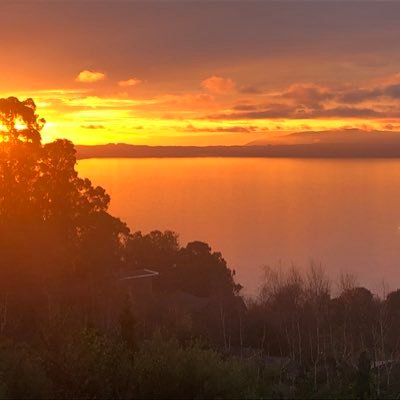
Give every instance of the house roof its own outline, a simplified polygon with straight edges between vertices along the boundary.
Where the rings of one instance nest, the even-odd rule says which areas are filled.
[[[158,276],[160,274],[156,271],[155,271],[148,269],[137,269],[133,270],[125,271],[118,276],[119,281],[136,279],[149,278]]]

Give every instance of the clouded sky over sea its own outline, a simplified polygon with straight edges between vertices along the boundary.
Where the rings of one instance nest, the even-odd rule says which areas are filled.
[[[0,64],[0,96],[34,97],[40,114],[48,121],[43,133],[45,141],[64,136],[78,143],[97,143],[120,142],[147,144],[242,144],[260,138],[267,138],[295,131],[352,128],[393,131],[400,130],[400,2],[286,2],[196,2],[42,1],[38,2],[5,1],[1,3],[0,30],[2,56]]]

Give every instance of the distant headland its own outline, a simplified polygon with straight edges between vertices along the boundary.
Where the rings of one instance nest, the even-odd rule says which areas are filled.
[[[243,145],[225,146],[221,145],[205,146],[159,146],[135,145],[122,143],[98,145],[76,145],[78,159],[95,158],[174,158],[207,157],[239,157],[272,158],[277,157],[300,158],[400,158],[400,136],[399,132],[367,131],[355,129],[338,130],[314,132],[310,131],[300,132],[269,140],[259,140]]]
[[[117,144],[95,145],[91,146],[85,145],[76,145],[77,159],[100,158],[176,158],[209,157],[278,158],[368,158],[400,158],[400,144],[376,144],[320,143],[288,145],[215,146],[153,146],[122,144]]]

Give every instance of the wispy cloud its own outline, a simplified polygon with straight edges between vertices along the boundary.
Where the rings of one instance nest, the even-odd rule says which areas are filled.
[[[105,126],[100,124],[89,124],[85,125],[81,125],[81,128],[94,130],[97,129],[105,129]]]
[[[220,77],[218,76],[212,76],[202,81],[202,87],[208,90],[209,92],[217,94],[230,94],[234,92],[236,87],[235,83],[232,79]]]
[[[106,74],[102,72],[89,70],[84,70],[80,72],[76,78],[76,81],[79,82],[88,83],[92,83],[104,80],[106,79]]]
[[[323,87],[313,84],[294,84],[289,87],[287,91],[282,94],[281,93],[281,97],[294,101],[296,104],[304,107],[308,107],[316,109],[322,108],[322,103],[333,98],[334,94],[327,88]]]
[[[122,87],[130,87],[135,86],[143,82],[142,81],[142,80],[135,78],[129,78],[131,79],[123,80],[118,82],[118,85]]]
[[[242,126],[235,125],[231,126],[217,126],[197,127],[190,124],[185,127],[182,130],[186,132],[203,133],[251,133],[259,131],[263,131],[268,130],[265,128],[261,128],[257,126],[250,125]]]

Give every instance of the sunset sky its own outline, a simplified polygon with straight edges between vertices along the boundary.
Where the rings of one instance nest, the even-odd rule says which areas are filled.
[[[0,96],[32,97],[36,101],[40,115],[48,121],[43,132],[45,142],[63,136],[79,144],[119,142],[138,144],[197,144],[243,144],[259,138],[270,138],[294,131],[335,129],[346,127],[374,130],[400,131],[400,2],[394,2],[279,2],[177,2],[55,1],[5,1],[1,3],[0,18],[1,55],[0,70]]]

